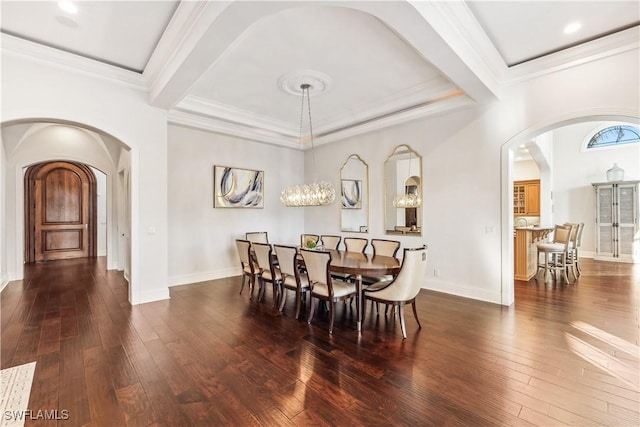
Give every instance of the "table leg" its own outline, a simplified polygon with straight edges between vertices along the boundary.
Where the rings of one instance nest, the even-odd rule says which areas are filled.
[[[362,290],[362,275],[357,273],[355,281],[357,294],[356,299],[357,323],[357,331],[361,333],[362,313],[362,303],[363,305],[362,297],[363,299]]]

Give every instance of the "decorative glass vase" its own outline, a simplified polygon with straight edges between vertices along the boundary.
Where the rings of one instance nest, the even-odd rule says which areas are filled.
[[[617,163],[614,163],[613,167],[609,169],[606,173],[607,181],[611,182],[614,181],[622,181],[624,178],[624,169],[618,167]]]

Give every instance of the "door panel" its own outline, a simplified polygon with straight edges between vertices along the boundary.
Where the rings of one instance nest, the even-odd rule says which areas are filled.
[[[41,261],[92,256],[96,256],[96,208],[95,177],[89,168],[85,165],[69,162],[50,162],[30,167],[26,175],[28,208],[27,221],[32,222],[27,225],[27,261]]]

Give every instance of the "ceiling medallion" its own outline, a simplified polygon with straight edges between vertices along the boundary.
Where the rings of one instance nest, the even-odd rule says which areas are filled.
[[[301,89],[303,85],[308,85],[307,96],[323,94],[329,90],[331,83],[331,79],[327,74],[317,71],[305,69],[301,69],[299,70],[295,70],[281,76],[278,80],[278,87],[285,92],[297,96],[303,96],[303,90]]]

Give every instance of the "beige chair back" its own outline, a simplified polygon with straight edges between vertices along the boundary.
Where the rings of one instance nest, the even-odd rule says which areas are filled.
[[[584,223],[566,223],[563,225],[569,225],[573,226],[572,234],[571,239],[570,239],[573,246],[574,247],[579,247],[581,244],[581,240],[582,234],[584,227]]]
[[[346,237],[344,240],[345,248],[347,252],[355,252],[364,253],[366,248],[368,244],[368,240],[365,238],[359,238]]]
[[[375,292],[375,297],[379,299],[398,302],[409,301],[416,297],[424,283],[427,265],[427,245],[415,249],[409,248],[404,249],[404,255],[400,271],[394,280],[387,287]]]
[[[382,256],[386,256],[395,257],[400,247],[400,242],[398,241],[382,239],[372,239],[371,244],[373,248],[373,252],[374,256],[378,255]]]
[[[553,243],[558,243],[564,245],[566,251],[568,247],[571,240],[573,225],[556,225],[554,229]]]
[[[264,243],[269,243],[268,241],[268,237],[267,232],[246,232],[245,235],[246,240],[251,241],[249,242]]]
[[[328,268],[331,260],[331,254],[328,252],[303,249],[300,251],[304,261],[310,283],[320,283],[327,284],[331,291],[330,280],[330,276]]]
[[[243,269],[245,266],[253,268],[253,264],[250,261],[250,247],[251,243],[249,241],[240,239],[236,239],[236,245],[239,256]]]
[[[270,244],[253,242],[252,245],[256,258],[258,266],[261,271],[272,271],[272,264],[271,260],[272,248]]]
[[[316,244],[318,244],[320,237],[319,235],[307,234],[301,234],[301,247],[305,248],[306,246],[307,248],[307,243],[309,240],[313,240]]]
[[[292,246],[276,245],[274,247],[279,264],[281,273],[291,276],[295,277],[297,270],[297,251],[295,247]]]
[[[326,235],[322,235],[321,238],[322,245],[325,249],[338,250],[338,247],[342,239],[341,236]]]

